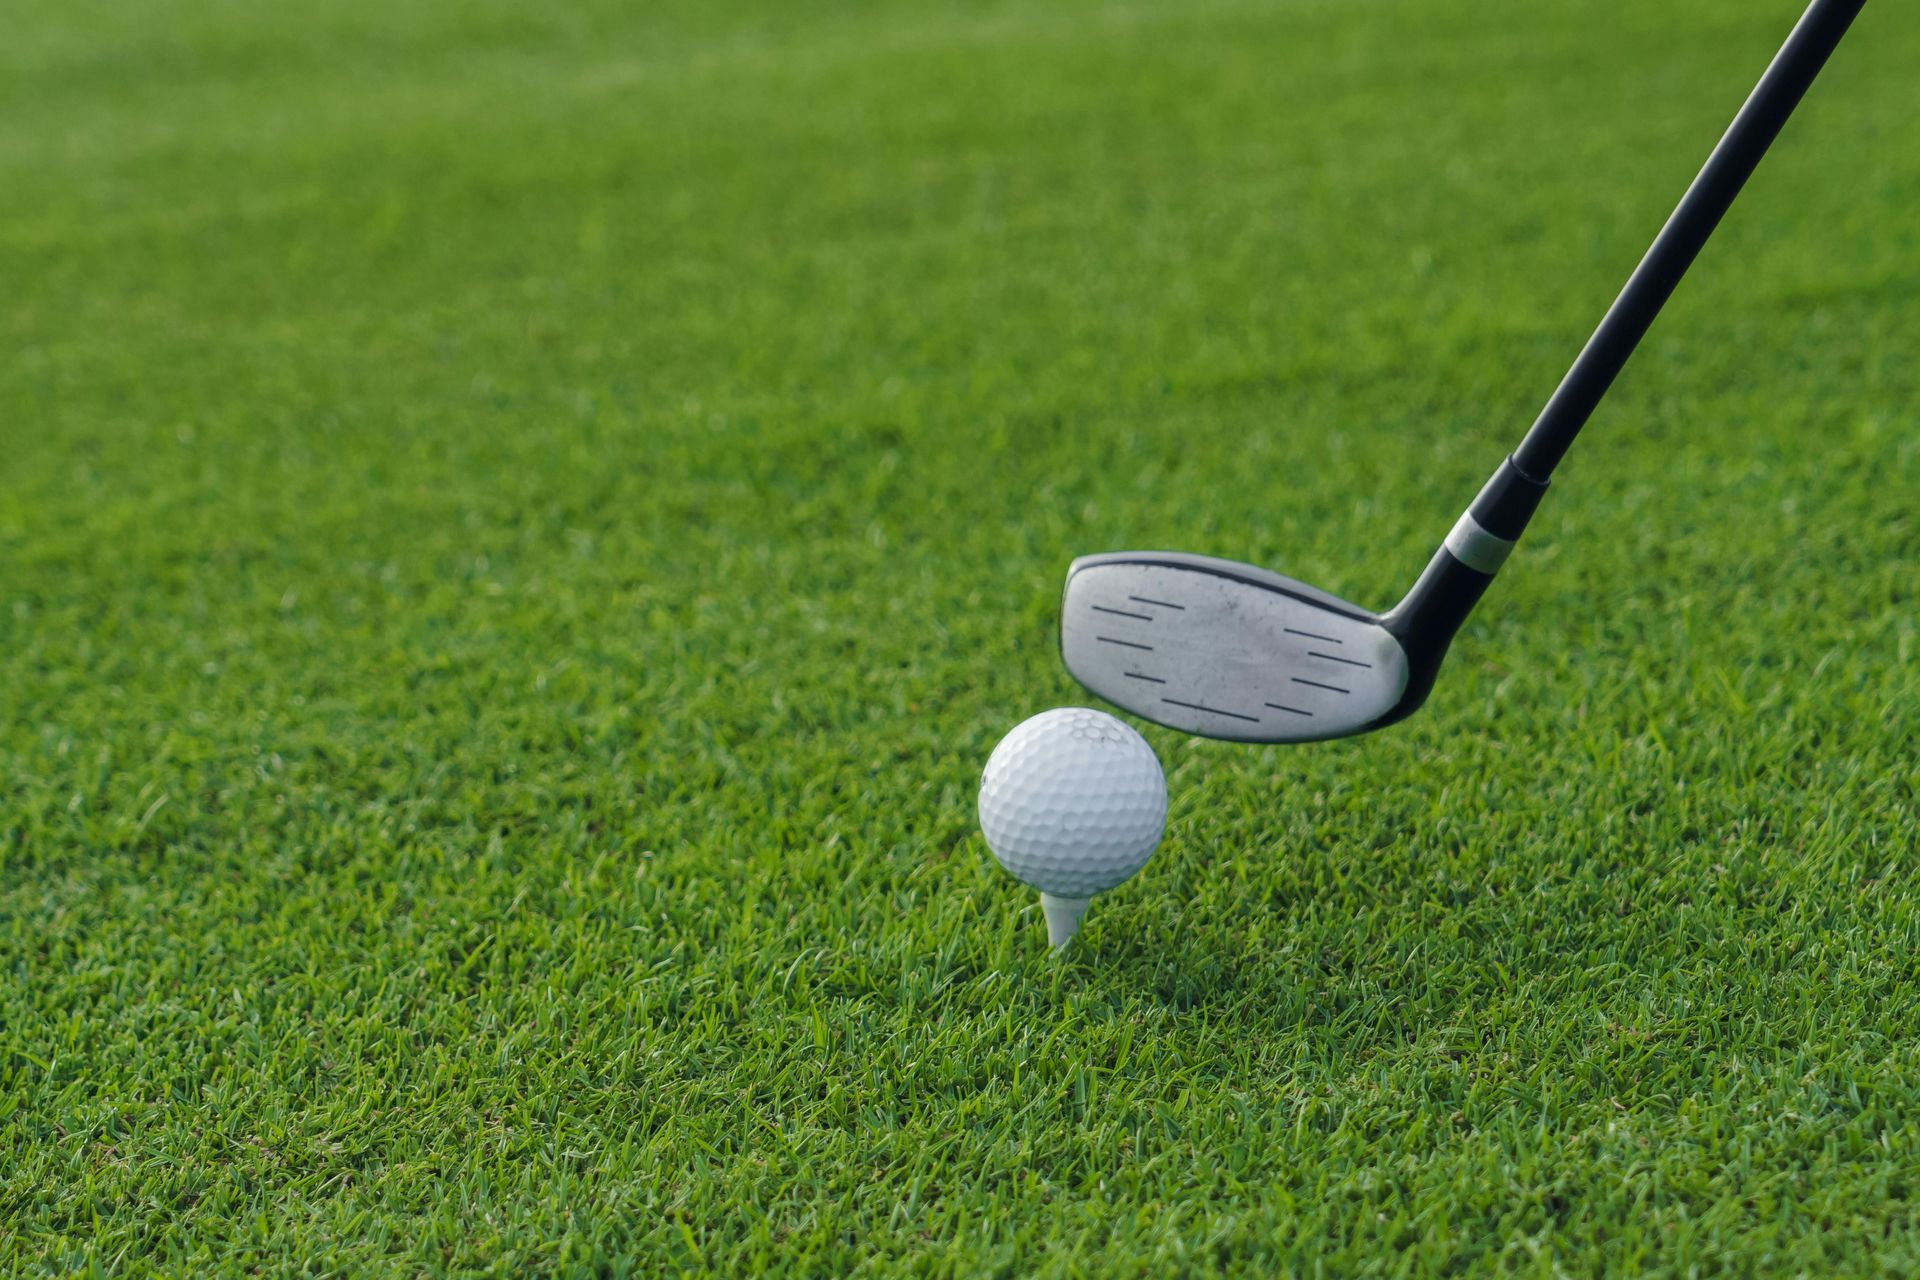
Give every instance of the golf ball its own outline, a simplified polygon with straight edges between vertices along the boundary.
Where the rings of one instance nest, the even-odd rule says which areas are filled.
[[[981,781],[978,810],[984,837],[1002,867],[1022,882],[1058,898],[1084,899],[1122,884],[1145,864],[1163,834],[1168,803],[1165,776],[1151,747],[1140,734],[1108,713],[1084,708],[1061,708],[1044,712],[1019,724],[1002,739],[987,762]]]

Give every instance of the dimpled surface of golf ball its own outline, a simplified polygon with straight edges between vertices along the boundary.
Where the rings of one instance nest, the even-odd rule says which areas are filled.
[[[1017,879],[1056,897],[1083,898],[1111,889],[1135,874],[1146,862],[1163,834],[1167,808],[1166,778],[1149,744],[1133,729],[1107,713],[1080,707],[1046,711],[1019,724],[996,746],[983,772],[978,809],[983,835],[1000,864]]]

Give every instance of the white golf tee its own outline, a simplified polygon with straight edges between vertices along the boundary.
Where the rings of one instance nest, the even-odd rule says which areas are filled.
[[[1041,904],[1048,928],[1050,946],[1055,952],[1063,949],[1076,933],[1082,918],[1090,902],[1090,898],[1059,897],[1042,891]]]

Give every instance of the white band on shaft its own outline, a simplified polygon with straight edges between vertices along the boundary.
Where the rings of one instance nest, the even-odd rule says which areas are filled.
[[[1445,539],[1445,547],[1459,562],[1477,571],[1492,576],[1501,567],[1515,545],[1513,541],[1499,537],[1487,531],[1468,512],[1462,514]]]

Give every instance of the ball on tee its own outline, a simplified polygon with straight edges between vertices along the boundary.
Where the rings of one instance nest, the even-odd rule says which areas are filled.
[[[1151,747],[1140,734],[1108,713],[1084,708],[1061,708],[1038,714],[1012,729],[993,751],[982,776],[978,809],[983,835],[1001,865],[1016,878],[1058,899],[1083,900],[1120,884],[1144,866],[1162,836],[1167,810],[1166,778]]]

